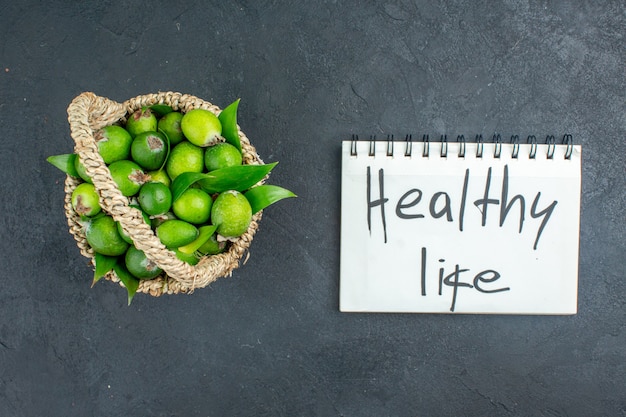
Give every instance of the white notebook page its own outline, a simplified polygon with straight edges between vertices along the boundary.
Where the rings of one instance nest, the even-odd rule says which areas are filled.
[[[577,298],[581,172],[581,146],[478,143],[412,143],[411,157],[405,156],[405,143],[394,143],[393,156],[388,156],[388,141],[344,141],[342,145],[341,234],[340,261],[340,311],[352,312],[481,313],[512,314],[576,314]]]

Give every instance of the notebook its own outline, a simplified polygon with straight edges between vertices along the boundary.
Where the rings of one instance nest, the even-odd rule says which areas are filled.
[[[430,142],[427,137],[413,142],[411,135],[402,140],[353,139],[342,141],[340,269],[340,312],[515,314],[567,315],[577,313],[578,271],[581,177],[581,146],[573,144],[571,135],[565,135],[559,144],[552,135],[540,143],[532,136],[521,142],[516,135],[506,144],[497,136],[490,142],[483,142],[481,136],[467,142],[462,135],[455,141]]]

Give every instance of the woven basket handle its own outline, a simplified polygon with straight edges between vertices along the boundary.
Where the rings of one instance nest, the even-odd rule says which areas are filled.
[[[74,149],[87,173],[92,179],[96,188],[104,198],[105,208],[110,210],[117,206],[127,205],[127,200],[116,187],[108,169],[103,169],[105,164],[99,153],[98,146],[94,137],[94,132],[117,121],[126,114],[123,105],[103,97],[99,97],[90,92],[85,92],[76,97],[70,104],[67,109],[71,135],[75,143]]]
[[[116,123],[125,116],[128,110],[125,105],[96,95],[90,92],[79,94],[68,107],[68,119],[70,126],[71,135],[75,143],[75,151],[78,155],[87,173],[91,178],[99,194],[103,209],[122,225],[133,238],[136,247],[145,252],[146,256],[160,265],[172,278],[177,279],[193,276],[191,266],[181,261],[170,251],[166,251],[163,245],[144,221],[140,212],[136,209],[130,208],[128,204],[128,199],[124,197],[113,180],[109,171],[99,153],[94,133],[103,127]]]
[[[123,105],[107,98],[97,96],[91,92],[85,92],[75,98],[68,107],[68,118],[74,139],[92,136],[94,131],[116,122],[125,115],[126,111]]]

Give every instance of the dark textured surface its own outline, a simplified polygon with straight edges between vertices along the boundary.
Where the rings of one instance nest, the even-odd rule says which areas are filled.
[[[0,293],[0,416],[509,416],[626,416],[625,151],[625,47],[626,9],[623,2],[482,1],[414,2],[223,2],[76,2],[0,1],[0,129],[2,289]],[[494,134],[570,134],[584,147],[579,314],[566,317],[339,314],[338,310],[340,142],[353,134]],[[72,151],[65,111],[72,98],[85,90],[120,101],[140,94],[170,90],[193,94],[223,106],[241,96],[240,123],[265,161],[280,161],[271,178],[300,196],[267,209],[247,265],[228,278],[189,296],[151,297],[139,294],[129,308],[122,288],[105,281],[90,289],[91,272],[69,235],[63,213],[63,175],[44,161],[46,156]]]

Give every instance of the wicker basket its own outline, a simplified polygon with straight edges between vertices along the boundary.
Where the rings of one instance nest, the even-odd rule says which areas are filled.
[[[90,92],[85,92],[76,97],[68,107],[68,118],[72,137],[75,142],[75,152],[79,157],[99,194],[102,210],[120,223],[125,231],[133,240],[137,248],[141,250],[165,272],[153,280],[141,280],[137,291],[155,296],[164,294],[191,293],[194,289],[204,287],[222,277],[230,276],[233,270],[243,263],[263,212],[255,214],[247,231],[239,238],[230,244],[227,251],[218,255],[204,256],[197,265],[192,266],[178,259],[175,254],[163,245],[148,225],[144,222],[140,211],[130,206],[128,198],[122,195],[100,155],[93,133],[105,126],[120,122],[125,122],[126,117],[142,107],[158,104],[170,105],[174,110],[185,112],[195,108],[204,108],[216,114],[221,112],[221,108],[194,96],[172,92],[166,92],[139,96],[120,103],[96,95]],[[71,193],[81,181],[68,175],[65,181],[65,210],[70,232],[75,239],[82,255],[90,259],[94,258],[94,253],[87,243],[80,219],[71,206]],[[261,160],[245,134],[238,128],[244,164],[263,164]],[[115,282],[121,282],[112,270],[105,278]]]

